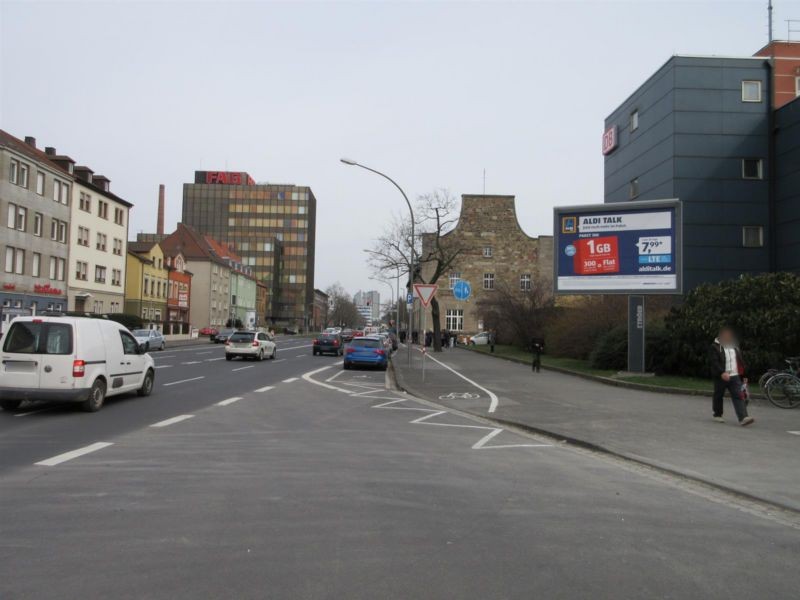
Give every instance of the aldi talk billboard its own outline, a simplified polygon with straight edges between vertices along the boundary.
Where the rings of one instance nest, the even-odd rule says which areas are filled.
[[[681,206],[679,200],[655,200],[611,204],[559,207],[554,208],[554,285],[556,294],[682,294],[682,229]]]

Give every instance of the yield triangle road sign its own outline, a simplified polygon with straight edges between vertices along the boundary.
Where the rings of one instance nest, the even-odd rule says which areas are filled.
[[[435,295],[439,285],[433,284],[414,284],[414,294],[422,303],[426,308]]]

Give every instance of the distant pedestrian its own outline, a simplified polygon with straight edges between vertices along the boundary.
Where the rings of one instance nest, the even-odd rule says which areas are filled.
[[[419,333],[417,330],[413,330],[415,331],[412,331],[412,344],[416,345],[419,341]]]
[[[456,334],[452,333],[451,334],[449,340],[449,345],[452,350],[455,346],[457,338]]]
[[[433,333],[429,330],[428,329],[425,333],[425,337],[424,342],[425,347],[429,347],[432,345],[433,341]]]
[[[401,330],[399,336],[400,334],[400,339],[401,343],[405,344],[407,334],[405,330]]]
[[[450,344],[450,341],[451,335],[449,331],[445,329],[442,334],[442,344],[443,348],[448,348]]]
[[[490,351],[493,353],[495,352],[496,334],[496,330],[491,330],[489,334]]]
[[[710,363],[714,386],[712,401],[713,420],[724,424],[723,413],[723,400],[726,389],[730,394],[735,412],[740,425],[745,426],[752,424],[755,419],[747,415],[747,408],[744,400],[742,386],[748,382],[745,376],[745,365],[741,351],[736,341],[733,330],[728,327],[723,327],[711,347],[710,352]]]
[[[540,338],[533,338],[532,343],[532,354],[533,352],[532,369],[533,371],[539,373],[541,369],[541,354],[544,349],[544,340]]]

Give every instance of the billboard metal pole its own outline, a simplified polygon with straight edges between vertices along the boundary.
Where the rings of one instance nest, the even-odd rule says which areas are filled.
[[[641,295],[630,295],[628,298],[628,339],[627,370],[632,373],[645,373],[645,297]]]

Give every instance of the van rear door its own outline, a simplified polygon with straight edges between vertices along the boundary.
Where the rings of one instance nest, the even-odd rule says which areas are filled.
[[[62,390],[75,388],[77,383],[73,376],[74,361],[77,342],[75,330],[78,328],[70,322],[45,321],[43,336],[39,348],[41,364],[39,387],[43,390]]]
[[[3,342],[2,354],[0,354],[0,367],[2,374],[2,387],[22,389],[38,389],[39,385],[41,366],[41,357],[38,352],[41,338],[44,333],[44,323],[40,321],[36,322],[16,319],[10,325]]]

